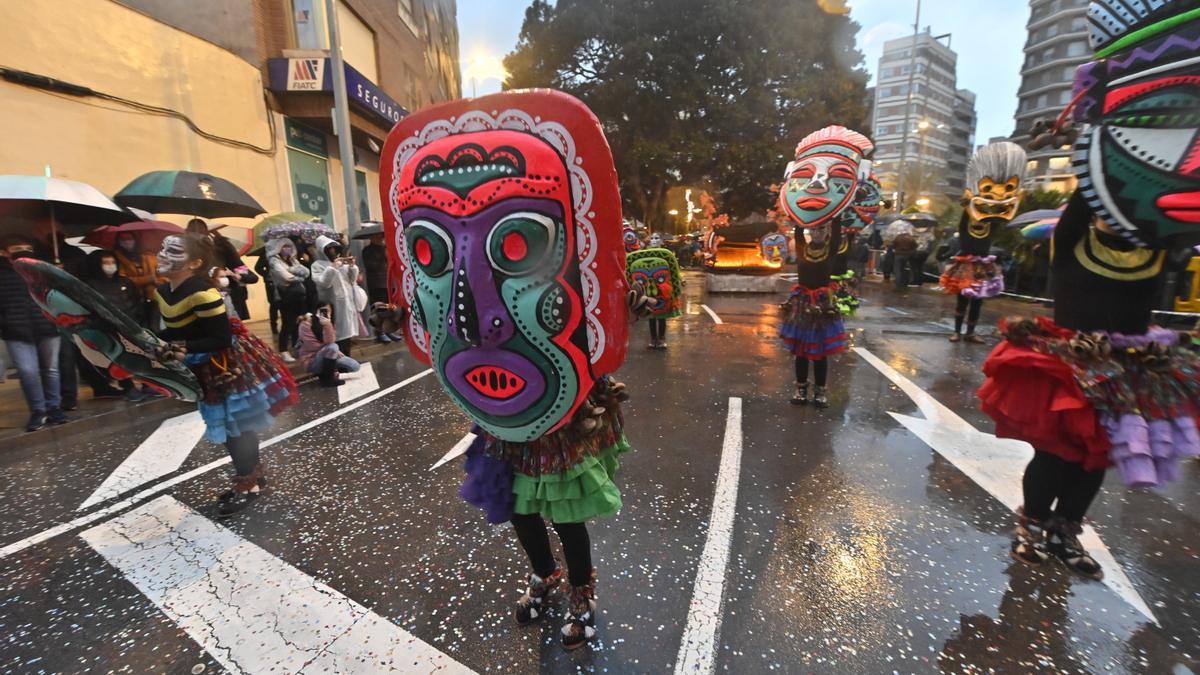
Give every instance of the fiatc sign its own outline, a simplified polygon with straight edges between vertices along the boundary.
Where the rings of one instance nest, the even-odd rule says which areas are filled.
[[[280,92],[331,92],[333,88],[330,62],[329,58],[275,58],[268,61],[271,91]],[[389,128],[409,112],[372,82],[348,64],[344,64],[348,96],[353,103],[384,126]]]

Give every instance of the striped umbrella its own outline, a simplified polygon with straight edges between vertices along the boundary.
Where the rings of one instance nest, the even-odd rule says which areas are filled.
[[[256,200],[242,189],[228,180],[205,173],[186,171],[154,171],[136,178],[123,188],[113,199],[126,207],[134,207],[154,213],[183,214],[206,218],[241,217],[252,217],[266,212]]]

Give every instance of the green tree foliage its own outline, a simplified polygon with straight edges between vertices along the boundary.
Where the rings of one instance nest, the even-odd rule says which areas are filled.
[[[604,125],[621,177],[623,196],[630,214],[658,229],[667,218],[666,194],[670,186],[712,180],[722,209],[737,216],[770,207],[773,197],[768,187],[780,177],[796,143],[806,134],[833,122],[860,129],[865,119],[864,90],[867,77],[853,39],[859,27],[845,15],[822,10],[817,0],[559,0],[554,6],[545,0],[534,0],[527,11],[517,48],[504,59],[510,75],[506,88],[550,87],[569,92],[587,103]]]
[[[1070,195],[1064,192],[1039,188],[1026,192],[1018,210],[1018,214],[1034,210],[1049,209],[1055,209],[1065,204],[1068,200]]]

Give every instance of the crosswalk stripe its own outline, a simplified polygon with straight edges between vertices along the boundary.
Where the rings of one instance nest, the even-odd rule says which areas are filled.
[[[379,389],[379,384],[371,363],[364,363],[358,372],[344,377],[345,384],[337,388],[340,405]]]
[[[237,673],[282,672],[364,672],[473,673],[470,669],[332,588],[279,559],[227,529],[216,524],[166,494],[134,510],[81,533],[81,537],[228,670]]]
[[[76,510],[79,511],[117,496],[133,488],[178,470],[202,437],[205,429],[205,424],[198,411],[165,420],[128,456]]]

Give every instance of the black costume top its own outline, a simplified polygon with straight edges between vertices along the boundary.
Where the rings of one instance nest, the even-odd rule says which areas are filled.
[[[972,223],[968,215],[964,212],[959,225],[959,251],[957,255],[986,257],[990,254],[991,244],[996,228],[1003,225],[986,222]]]
[[[160,335],[165,341],[185,341],[187,350],[192,353],[221,351],[230,347],[232,343],[232,331],[223,298],[207,279],[193,275],[172,291],[169,283],[161,285],[155,290],[155,299],[161,314],[165,328]]]
[[[1153,306],[1162,282],[1166,250],[1138,248],[1120,236],[1106,233],[1091,226],[1091,211],[1077,193],[1061,218],[1054,233],[1053,262],[1055,309],[1055,322],[1065,328],[1083,331],[1106,331],[1127,334],[1144,334],[1151,323]]]
[[[841,225],[835,220],[829,224],[830,234],[826,245],[818,247],[811,246],[804,240],[804,228],[798,226],[794,228],[798,274],[798,284],[810,290],[830,286],[830,277],[833,272],[837,252],[841,245]]]
[[[856,233],[848,232],[843,235],[832,265],[832,276],[842,276],[848,273],[850,257],[853,253],[853,248],[855,243]]]

